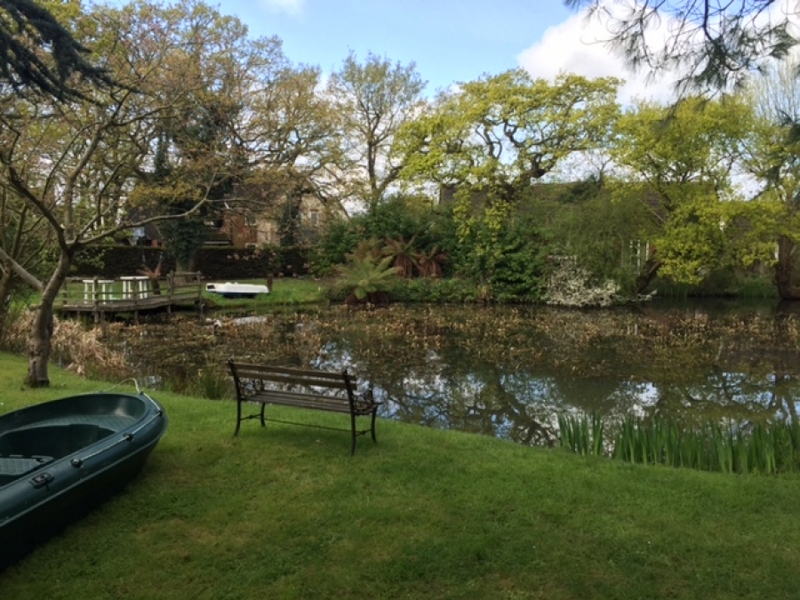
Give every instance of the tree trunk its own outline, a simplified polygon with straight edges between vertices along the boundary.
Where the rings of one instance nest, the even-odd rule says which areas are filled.
[[[800,287],[797,283],[795,269],[797,245],[794,241],[785,236],[781,236],[778,241],[778,260],[775,269],[775,284],[781,300],[795,300],[800,299]]]
[[[640,295],[645,294],[649,286],[655,278],[661,266],[661,261],[656,258],[652,253],[643,266],[636,279],[635,284],[635,292]]]
[[[2,342],[3,336],[3,331],[5,331],[4,324],[7,318],[10,305],[13,280],[13,274],[10,268],[4,270],[0,276],[0,342]]]
[[[58,293],[66,279],[73,257],[73,253],[62,250],[59,259],[57,266],[44,289],[39,307],[36,313],[29,343],[29,360],[28,371],[25,383],[32,387],[49,387],[49,381],[48,367],[51,349],[51,342],[54,329],[54,306]]]

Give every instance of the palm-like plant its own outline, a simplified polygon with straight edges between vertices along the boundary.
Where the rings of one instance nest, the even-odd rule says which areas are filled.
[[[413,277],[413,271],[415,267],[419,268],[415,256],[415,235],[407,243],[402,235],[395,239],[390,238],[385,241],[384,254],[392,258],[392,264],[399,269],[398,273],[401,277],[409,279]]]
[[[373,304],[383,304],[387,302],[386,291],[392,281],[397,277],[398,271],[396,267],[391,266],[392,257],[388,256],[378,261],[371,257],[359,258],[351,256],[350,261],[345,265],[339,268],[339,285],[348,293],[346,302],[367,302]]]
[[[438,278],[442,276],[442,264],[447,260],[447,253],[441,250],[435,245],[427,251],[421,251],[416,254],[415,261],[421,277]]]
[[[346,255],[347,261],[362,260],[368,260],[376,263],[381,259],[384,254],[381,250],[381,244],[377,238],[371,238],[360,241],[354,249],[352,253]]]

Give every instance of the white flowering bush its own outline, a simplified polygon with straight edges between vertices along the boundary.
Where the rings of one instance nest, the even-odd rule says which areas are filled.
[[[593,283],[591,273],[586,269],[578,264],[575,257],[564,256],[549,258],[553,268],[547,280],[544,298],[545,303],[552,305],[571,307],[608,307],[619,300],[619,287],[615,282],[608,280],[600,284]]]

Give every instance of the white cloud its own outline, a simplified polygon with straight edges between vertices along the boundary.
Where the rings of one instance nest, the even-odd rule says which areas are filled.
[[[295,15],[301,14],[306,0],[260,0],[265,7],[274,12],[283,12]]]
[[[571,72],[590,77],[613,76],[626,80],[626,84],[620,90],[619,99],[621,103],[628,104],[634,99],[641,99],[668,102],[675,100],[674,87],[681,74],[667,71],[651,82],[646,72],[634,73],[628,69],[620,55],[611,51],[603,41],[609,37],[607,26],[597,15],[587,20],[585,12],[572,16],[562,23],[547,29],[541,40],[519,54],[517,58],[519,65],[534,76],[550,79],[561,72]],[[752,23],[762,26],[769,22],[775,24],[789,17],[792,35],[800,36],[800,2],[796,0],[779,0],[766,11],[757,15]],[[648,46],[659,51],[676,28],[676,22],[665,16],[646,35]],[[617,9],[621,5],[608,5],[609,10]],[[763,62],[770,62],[766,57]]]
[[[590,77],[615,76],[627,82],[620,88],[619,101],[623,104],[629,104],[634,98],[667,102],[674,98],[673,90],[674,77],[663,76],[652,82],[648,82],[645,73],[633,73],[627,69],[622,58],[610,50],[602,41],[608,35],[604,25],[596,19],[587,20],[583,14],[576,14],[559,25],[548,28],[540,41],[520,53],[517,58],[519,65],[535,77],[551,79],[560,73],[573,73]]]

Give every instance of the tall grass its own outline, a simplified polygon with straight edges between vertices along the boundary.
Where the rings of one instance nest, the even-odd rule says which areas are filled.
[[[558,419],[560,434],[560,445],[582,455],[604,455],[603,436],[603,421],[597,414],[590,417],[581,417],[560,415]]]
[[[122,328],[122,323],[108,323],[101,327],[86,326],[81,320],[60,318],[56,315],[53,320],[55,326],[51,342],[51,359],[57,366],[61,366],[81,376],[94,377],[102,376],[110,380],[122,380],[135,374],[130,367],[124,353],[114,350],[104,343],[104,337],[112,330]],[[26,352],[35,315],[33,310],[23,308],[14,313],[14,317],[8,320],[3,329],[0,349],[19,354]]]
[[[781,421],[742,423],[723,423],[711,421],[697,425],[685,425],[663,418],[642,418],[631,416],[625,418],[611,435],[612,425],[595,415],[581,417],[569,416],[559,418],[560,445],[579,454],[605,455],[615,459],[635,463],[689,468],[698,470],[745,474],[751,473],[772,474],[796,471],[800,465],[800,423]],[[603,439],[608,440],[605,448]]]

